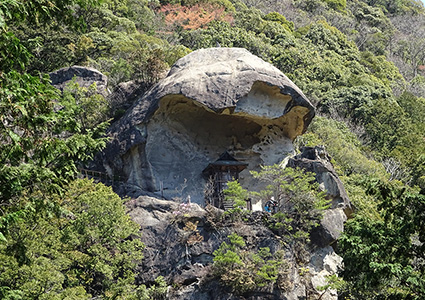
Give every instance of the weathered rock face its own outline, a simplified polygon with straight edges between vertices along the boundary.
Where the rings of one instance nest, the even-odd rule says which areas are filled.
[[[107,85],[108,81],[106,76],[97,70],[93,68],[78,66],[71,66],[73,67],[63,68],[49,74],[53,86],[54,86],[62,91],[65,87],[75,76],[76,80],[80,87],[84,87],[86,88],[95,83],[97,87],[97,91],[102,95],[106,97],[109,93],[107,89]]]
[[[248,168],[240,174],[241,185],[253,185],[248,171],[258,169],[260,165],[269,165],[279,162],[293,152],[292,140],[305,131],[314,115],[314,108],[297,87],[279,70],[243,49],[231,48],[211,48],[196,51],[179,60],[171,69],[168,75],[142,97],[110,131],[112,141],[104,153],[103,164],[106,171],[123,176],[132,187],[135,194],[145,191],[163,194],[167,198],[192,196],[192,201],[203,203],[203,191],[205,182],[201,172],[211,162],[215,161],[223,152],[228,151],[239,160],[248,164]]]
[[[343,185],[331,163],[331,159],[323,147],[304,147],[301,154],[289,159],[287,166],[295,168],[297,167],[305,169],[306,171],[314,173],[317,181],[323,190],[326,190],[327,198],[331,200],[332,205],[330,209],[325,212],[321,221],[321,226],[312,232],[312,239],[315,244],[321,247],[325,247],[335,242],[343,231],[345,221],[350,217],[352,210],[351,203]]]
[[[121,117],[127,109],[128,109],[154,84],[144,82],[132,81],[127,82],[122,82],[118,84],[108,98],[111,111],[111,115],[117,117]]]
[[[309,260],[307,264],[299,265],[294,250],[289,248],[282,242],[283,238],[275,234],[265,226],[262,220],[271,216],[264,212],[255,212],[248,216],[248,222],[233,222],[227,223],[223,226],[213,226],[211,220],[221,212],[210,205],[206,211],[195,204],[185,207],[184,218],[176,217],[176,212],[181,211],[180,205],[174,201],[162,200],[146,196],[142,196],[127,203],[130,215],[134,221],[141,225],[142,240],[146,246],[143,260],[136,278],[138,282],[146,284],[154,281],[157,276],[163,275],[170,288],[166,299],[186,300],[191,299],[197,300],[224,299],[248,299],[252,300],[271,299],[285,299],[289,300],[306,299],[314,299],[337,300],[336,291],[330,290],[325,292],[319,291],[318,287],[326,285],[325,276],[336,274],[341,267],[342,260],[331,247],[316,248],[308,254]],[[223,241],[228,242],[227,236],[234,233],[244,238],[246,251],[257,250],[262,247],[269,247],[272,254],[281,249],[285,252],[284,258],[288,263],[287,275],[285,289],[273,288],[264,293],[259,292],[241,297],[236,296],[224,286],[212,274],[213,252],[218,249]],[[182,227],[189,221],[197,224],[197,229],[202,239],[194,243],[188,243],[188,231]]]

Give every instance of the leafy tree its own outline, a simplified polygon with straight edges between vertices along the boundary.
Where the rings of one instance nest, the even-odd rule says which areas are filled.
[[[283,26],[286,30],[291,31],[293,31],[294,27],[294,23],[286,20],[286,18],[282,15],[276,12],[272,12],[270,13],[269,13],[263,17],[264,20],[276,22]]]
[[[16,72],[11,72],[0,77],[1,121],[0,166],[0,201],[3,208],[3,214],[16,213],[29,207],[19,204],[19,195],[25,190],[31,191],[40,190],[45,192],[60,191],[63,184],[75,176],[77,169],[77,162],[88,160],[105,145],[105,138],[99,138],[107,123],[103,123],[93,128],[82,131],[83,125],[79,122],[76,114],[78,110],[76,105],[65,106],[56,113],[53,99],[61,99],[59,93],[48,82],[47,78],[42,79],[26,74],[20,74]],[[6,226],[7,222],[3,219],[0,226]]]
[[[6,243],[0,244],[0,295],[2,299],[90,299],[94,297],[103,297],[107,299],[116,299],[122,296],[136,295],[136,287],[134,283],[134,269],[142,258],[143,245],[138,237],[139,228],[125,212],[123,202],[109,187],[86,180],[76,180],[70,184],[62,195],[55,194],[48,196],[39,191],[24,195],[22,201],[32,202],[35,197],[43,201],[56,204],[53,214],[47,210],[41,211],[28,211],[25,218],[15,222],[9,229]]]
[[[109,110],[108,103],[104,96],[103,96],[97,92],[97,88],[95,83],[88,87],[89,88],[80,87],[75,78],[64,88],[63,95],[64,99],[61,104],[64,105],[62,111],[71,112],[75,119],[74,127],[81,127],[81,132],[88,132],[100,124],[107,121]]]
[[[389,45],[394,34],[395,29],[390,20],[384,13],[380,7],[372,7],[360,1],[352,3],[351,9],[356,19],[357,23],[355,26],[354,36],[354,40],[359,49],[363,51],[370,51],[377,55],[382,55],[386,54],[387,48]]]
[[[234,202],[235,207],[242,207],[246,206],[246,200],[248,197],[248,191],[242,188],[240,184],[236,179],[235,181],[231,181],[227,183],[227,187],[223,192],[225,196],[225,199]]]
[[[1,59],[0,86],[0,198],[1,211],[0,228],[3,237],[14,220],[20,217],[24,217],[29,211],[46,209],[50,206],[36,197],[33,202],[27,203],[21,200],[20,195],[24,192],[30,195],[37,190],[47,194],[61,191],[63,185],[73,179],[76,173],[76,162],[89,159],[105,145],[105,139],[100,136],[105,127],[106,122],[84,132],[75,120],[74,106],[60,107],[63,99],[56,89],[51,86],[47,76],[33,76],[25,72],[32,55],[8,27],[27,20],[43,23],[50,17],[61,18],[67,16],[73,17],[70,11],[65,9],[72,5],[91,5],[97,2],[73,1],[58,1],[20,2],[8,1],[2,5],[1,13],[4,21],[1,31],[0,55]],[[63,7],[65,11],[55,11]]]
[[[31,23],[47,23],[53,19],[55,20],[60,20],[70,22],[75,22],[75,17],[73,16],[73,12],[71,8],[79,7],[85,9],[90,8],[99,4],[99,0],[55,0],[51,1],[45,0],[35,1],[22,1],[20,2],[12,0],[7,0],[2,3],[0,9],[0,26],[9,25],[15,25],[25,21]]]
[[[258,291],[265,287],[270,286],[283,281],[286,276],[287,267],[287,263],[283,258],[283,252],[271,253],[269,247],[261,248],[257,251],[251,250],[246,250],[246,244],[243,238],[235,233],[228,236],[230,243],[223,242],[218,249],[214,251],[214,262],[213,266],[214,274],[219,277],[222,283],[232,289],[232,291],[238,294],[243,294],[254,291]]]
[[[425,291],[424,262],[424,215],[425,196],[415,191],[397,184],[376,180],[370,180],[366,185],[367,193],[379,201],[380,217],[372,219],[360,214],[347,222],[343,236],[339,243],[345,266],[342,277],[351,285],[349,292],[353,297],[360,299],[421,299]]]
[[[307,249],[310,242],[310,234],[313,228],[317,227],[320,223],[323,211],[330,207],[330,202],[325,199],[325,192],[320,190],[313,174],[302,170],[288,167],[284,168],[278,164],[273,166],[264,166],[260,172],[251,172],[254,177],[267,184],[264,190],[258,192],[252,192],[253,197],[260,198],[263,203],[274,197],[278,207],[278,211],[269,222],[268,226],[286,240],[291,247],[295,256],[301,265],[309,261],[309,255]]]
[[[368,5],[382,7],[385,11],[391,14],[396,14],[394,15],[405,13],[403,12],[415,11],[419,11],[422,7],[423,9],[423,5],[420,1],[414,0],[397,0],[393,1],[389,0],[367,0],[363,2],[366,2]]]
[[[318,185],[312,173],[306,172],[300,169],[296,169],[288,167],[284,168],[278,165],[272,166],[264,166],[260,172],[253,171],[251,172],[254,177],[267,184],[265,190],[253,194],[264,202],[273,197],[278,204],[279,211],[283,212],[287,219],[291,220],[291,227],[294,231],[290,233],[300,232],[309,233],[312,229],[318,225],[322,215],[321,214],[324,209],[329,208],[329,201],[325,199],[325,192],[320,190]]]
[[[346,9],[346,0],[324,0],[328,5],[331,8],[336,10],[340,10],[342,11]]]
[[[241,186],[237,180],[227,182],[227,188],[222,192],[225,196],[225,201],[229,201],[229,202],[233,203],[233,208],[226,210],[224,213],[225,216],[229,215],[233,222],[237,220],[241,220],[242,216],[248,212],[246,209],[246,201],[249,196],[249,192]]]

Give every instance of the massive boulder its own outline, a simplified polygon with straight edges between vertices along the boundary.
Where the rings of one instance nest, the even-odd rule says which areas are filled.
[[[343,185],[336,172],[331,162],[331,158],[326,151],[323,146],[318,146],[314,147],[304,147],[301,149],[301,153],[289,159],[287,166],[294,168],[301,168],[314,174],[317,181],[323,190],[326,190],[327,197],[331,200],[332,205],[331,209],[339,208],[343,209],[347,216],[352,213],[352,208],[351,203]]]
[[[253,183],[248,171],[258,169],[260,165],[270,165],[279,162],[294,151],[292,141],[306,130],[314,115],[314,108],[295,84],[276,68],[243,49],[235,48],[211,48],[195,51],[179,60],[172,67],[167,77],[154,86],[129,109],[123,118],[112,126],[109,133],[111,141],[104,153],[102,160],[104,170],[112,174],[121,176],[127,183],[127,193],[136,194],[148,191],[162,195],[167,198],[191,196],[193,202],[203,203],[203,192],[205,180],[202,176],[203,169],[226,151],[241,161],[248,164],[247,169],[240,174],[240,180],[243,186]]]

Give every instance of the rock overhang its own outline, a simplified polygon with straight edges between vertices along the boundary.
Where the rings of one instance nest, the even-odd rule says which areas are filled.
[[[158,108],[163,97],[173,95],[181,95],[195,102],[202,104],[207,108],[219,114],[227,109],[257,115],[251,111],[246,111],[247,103],[262,106],[267,113],[264,117],[273,119],[288,113],[296,107],[303,108],[302,117],[303,127],[300,133],[304,133],[315,114],[315,110],[313,106],[298,87],[278,69],[242,48],[209,48],[195,51],[177,61],[172,67],[167,76],[163,79],[142,97],[129,112],[128,118],[132,121],[130,127],[138,123],[147,123]],[[279,98],[284,99],[279,105],[286,108],[278,113],[273,106]]]
[[[171,179],[163,174],[166,170],[175,168],[175,172],[188,172],[190,177],[196,180],[207,163],[216,159],[224,150],[230,150],[249,161],[251,169],[262,164],[273,164],[293,150],[292,141],[306,130],[314,115],[314,108],[301,91],[279,70],[243,49],[237,48],[210,48],[196,51],[177,61],[167,76],[146,93],[126,114],[122,120],[111,127],[110,133],[114,140],[105,152],[120,154],[123,164],[129,163],[134,166],[123,172],[130,179],[137,168],[144,170],[142,175],[135,176],[146,180],[148,176],[152,182],[149,186],[154,190],[158,190],[158,182],[164,182]],[[176,163],[175,160],[186,161],[192,165],[190,170],[183,164]],[[134,160],[134,152],[138,155],[141,159]],[[199,163],[193,163],[194,156]]]

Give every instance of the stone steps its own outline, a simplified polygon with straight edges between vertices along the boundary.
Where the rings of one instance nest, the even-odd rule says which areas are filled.
[[[234,202],[232,201],[228,201],[224,200],[223,203],[224,210],[226,211],[230,209],[233,209],[234,207]]]

